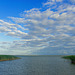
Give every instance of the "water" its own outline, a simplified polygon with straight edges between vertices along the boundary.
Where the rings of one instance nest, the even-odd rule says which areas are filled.
[[[70,61],[69,61],[65,59],[61,58],[61,56],[19,56],[23,59],[14,60],[10,61],[6,61],[0,62],[0,75],[75,75],[75,65],[70,64]]]

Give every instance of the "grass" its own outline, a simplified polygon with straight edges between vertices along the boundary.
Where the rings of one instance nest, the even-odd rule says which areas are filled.
[[[20,58],[12,55],[0,55],[0,61],[4,61],[11,60],[19,59]]]
[[[75,55],[71,55],[69,56],[65,56],[62,58],[69,59],[70,59],[72,64],[75,64]]]

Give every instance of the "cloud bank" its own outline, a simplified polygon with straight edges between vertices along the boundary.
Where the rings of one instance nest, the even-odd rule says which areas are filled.
[[[48,54],[46,53],[51,54],[74,54],[75,52],[75,22],[75,4],[74,6],[75,1],[73,0],[69,1],[69,3],[64,2],[64,0],[49,0],[45,3],[43,3],[43,7],[41,8],[33,8],[29,10],[25,10],[21,16],[22,17],[7,17],[10,19],[11,23],[9,22],[5,22],[4,20],[0,20],[0,33],[4,33],[7,36],[16,37],[14,38],[19,38],[20,40],[16,41],[18,40],[13,41],[10,43],[11,42],[6,42],[4,41],[0,43],[1,46],[0,47],[2,50],[1,52],[3,53],[12,54],[24,54],[22,55],[27,54]]]

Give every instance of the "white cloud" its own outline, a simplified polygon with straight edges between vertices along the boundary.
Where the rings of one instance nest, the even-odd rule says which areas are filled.
[[[4,32],[10,32],[12,30],[7,28],[7,27],[0,27],[0,31],[1,33]]]
[[[62,2],[64,0],[55,0],[58,2]]]
[[[62,0],[49,0],[45,3],[42,4],[45,6],[50,6],[55,5],[56,7],[55,3],[56,4],[60,2],[61,3],[64,1]]]
[[[70,0],[71,3],[75,4],[75,0]]]
[[[34,52],[39,51],[43,49],[49,49],[50,52],[51,50],[52,49],[57,51],[57,49],[61,49],[61,51],[58,50],[58,53],[71,53],[67,51],[68,48],[71,52],[71,48],[74,49],[75,47],[74,48],[75,42],[75,13],[74,15],[75,9],[75,5],[65,4],[58,6],[58,9],[56,6],[56,9],[51,6],[50,6],[44,10],[35,8],[25,11],[27,10],[25,10],[21,17],[23,18],[13,17],[8,17],[10,18],[15,22],[14,24],[12,23],[6,22],[2,20],[0,20],[0,31],[1,33],[5,32],[6,35],[16,37],[18,37],[22,40],[17,41],[13,41],[11,45],[6,49],[11,50],[10,53],[11,55],[11,53],[15,54],[15,52],[18,54],[32,54]],[[55,5],[55,7],[57,2],[61,3],[63,1],[61,0],[50,0],[47,2],[43,4],[46,5]],[[2,46],[1,47],[2,49]]]

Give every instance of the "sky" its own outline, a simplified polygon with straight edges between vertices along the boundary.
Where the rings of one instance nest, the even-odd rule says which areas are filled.
[[[75,0],[0,0],[0,54],[11,55],[62,55],[75,54]]]

